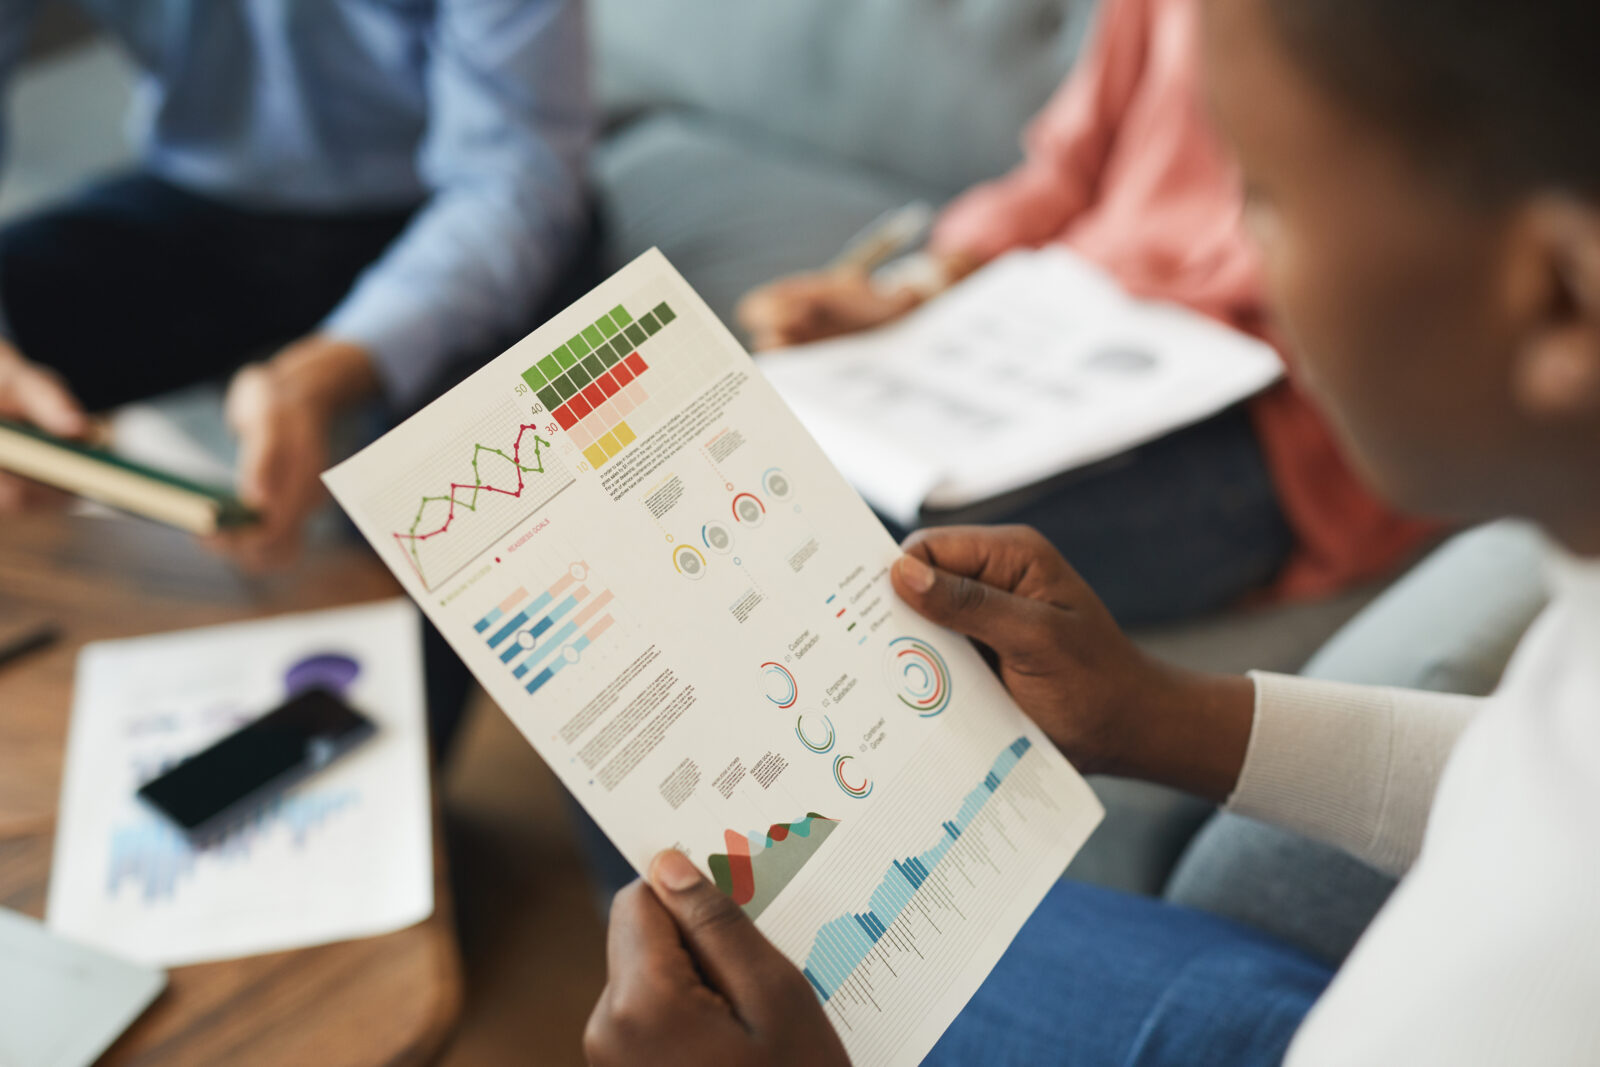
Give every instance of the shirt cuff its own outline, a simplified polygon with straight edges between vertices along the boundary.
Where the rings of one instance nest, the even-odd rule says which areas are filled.
[[[401,411],[416,406],[440,369],[444,354],[450,350],[446,326],[437,315],[417,315],[413,300],[403,299],[399,295],[364,287],[349,297],[325,319],[319,330],[332,338],[362,346],[371,356],[387,399]]]
[[[1440,773],[1459,733],[1481,701],[1471,698],[1327,682],[1252,671],[1256,689],[1255,716],[1241,777],[1226,806],[1233,812],[1271,822],[1341,848],[1383,870],[1400,874],[1410,865],[1419,850]]]

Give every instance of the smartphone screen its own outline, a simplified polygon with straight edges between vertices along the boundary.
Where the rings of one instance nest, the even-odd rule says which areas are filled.
[[[138,796],[167,815],[190,836],[204,836],[219,829],[359,744],[375,732],[374,723],[325,689],[311,689],[225,737],[139,788]]]

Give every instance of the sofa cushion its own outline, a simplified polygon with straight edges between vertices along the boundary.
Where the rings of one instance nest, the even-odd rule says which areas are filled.
[[[1018,133],[1071,66],[1095,7],[1094,0],[674,0],[670,3],[598,0],[591,5],[601,102],[611,116],[665,106],[687,106],[746,124],[932,188],[944,197],[1009,168],[1020,156]]]
[[[594,171],[604,218],[603,268],[612,270],[657,245],[726,323],[733,324],[732,311],[740,297],[753,286],[782,274],[821,267],[855,233],[881,213],[926,194],[926,190],[799,151],[792,144],[760,135],[706,114],[669,110],[646,116],[608,138],[598,151]]]

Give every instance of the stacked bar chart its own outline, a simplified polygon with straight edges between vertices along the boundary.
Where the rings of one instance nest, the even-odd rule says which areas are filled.
[[[614,622],[607,610],[613,598],[609,589],[592,592],[587,582],[588,566],[576,561],[563,576],[547,588],[534,594],[519,587],[474,624],[474,629],[529,694],[535,694],[565,667],[578,661],[584,653]]]
[[[621,304],[601,316],[521,374],[562,428],[569,433],[590,465],[598,470],[637,437],[626,418],[650,397],[640,379],[650,369],[638,348],[676,318],[675,312],[664,301],[635,319]]]
[[[944,861],[986,809],[1004,781],[1033,746],[1025,736],[1011,743],[996,759],[987,775],[964,799],[952,817],[941,822],[939,840],[922,853],[893,861],[870,896],[866,911],[842,915],[824,924],[817,932],[802,971],[824,1004],[855,978],[859,967],[886,942],[903,951],[917,952],[913,933],[896,926],[901,916],[913,912],[927,915],[928,907],[919,905],[919,893],[925,886],[937,896],[933,906],[955,912],[953,919],[961,916],[943,886],[929,884]]]

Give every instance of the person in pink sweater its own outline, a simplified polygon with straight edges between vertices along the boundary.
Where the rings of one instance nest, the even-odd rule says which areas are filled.
[[[1025,158],[1011,173],[968,191],[943,210],[927,249],[937,278],[933,285],[885,290],[863,274],[822,273],[779,280],[747,296],[739,314],[758,348],[790,345],[882,325],[987,261],[1013,249],[1060,243],[1099,264],[1139,297],[1176,302],[1275,344],[1288,365],[1288,379],[1240,408],[1158,441],[1100,469],[1077,473],[979,509],[922,515],[922,526],[981,521],[1023,522],[1038,527],[1094,585],[1124,624],[1148,623],[1226,606],[1248,592],[1282,598],[1312,597],[1384,575],[1416,551],[1436,527],[1403,517],[1359,484],[1324,422],[1300,391],[1295,359],[1265,313],[1260,264],[1242,229],[1244,203],[1239,176],[1207,120],[1199,88],[1199,5],[1193,0],[1106,0],[1097,30],[1072,73],[1024,134]]]

